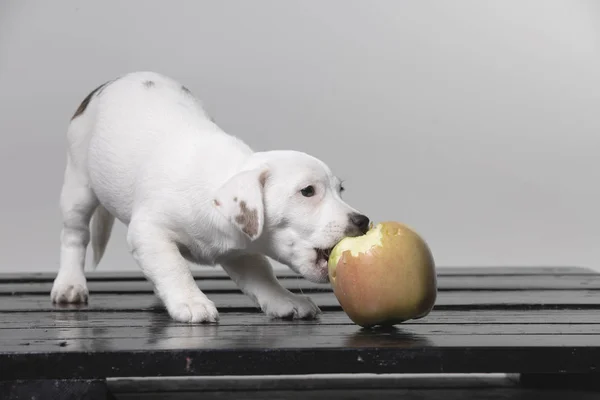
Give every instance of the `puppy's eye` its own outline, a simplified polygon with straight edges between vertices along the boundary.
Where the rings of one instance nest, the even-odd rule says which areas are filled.
[[[311,197],[315,194],[315,190],[314,186],[310,185],[312,186],[308,186],[302,189],[301,190],[302,195],[306,197]]]

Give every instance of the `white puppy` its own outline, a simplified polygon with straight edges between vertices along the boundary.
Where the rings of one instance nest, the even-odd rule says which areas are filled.
[[[115,218],[128,226],[127,239],[131,253],[173,319],[184,322],[215,322],[219,317],[215,304],[197,287],[187,261],[204,265],[220,264],[240,289],[254,300],[266,314],[275,317],[315,318],[321,311],[309,298],[293,294],[277,281],[267,257],[280,261],[312,282],[328,282],[327,259],[329,250],[345,236],[355,236],[366,232],[370,220],[340,199],[341,183],[324,162],[302,152],[290,151],[254,152],[240,140],[222,131],[205,112],[200,101],[175,80],[153,72],[134,72],[101,85],[86,97],[75,113],[69,127],[67,161],[60,201],[63,218],[60,267],[51,292],[53,302],[87,302],[88,296],[84,268],[87,244],[91,241],[96,266],[103,255]]]

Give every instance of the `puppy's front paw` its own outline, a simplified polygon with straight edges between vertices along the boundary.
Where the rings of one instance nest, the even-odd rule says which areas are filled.
[[[51,299],[53,303],[57,303],[84,304],[88,302],[89,293],[86,284],[85,280],[76,280],[70,281],[66,280],[56,279],[53,284],[51,292]]]
[[[166,305],[170,317],[179,322],[194,323],[198,323],[217,322],[219,319],[219,314],[213,302],[207,298],[203,297],[197,297],[187,300],[174,302]]]
[[[301,296],[290,293],[289,295],[267,299],[261,306],[262,310],[269,316],[274,318],[293,319],[316,319],[321,312],[319,308],[309,297]]]

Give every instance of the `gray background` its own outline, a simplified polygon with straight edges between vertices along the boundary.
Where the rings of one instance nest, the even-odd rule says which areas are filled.
[[[174,76],[200,96],[221,126],[258,149],[290,148],[309,152],[325,160],[347,183],[346,199],[378,221],[388,219],[410,223],[428,240],[439,266],[543,265],[576,265],[599,268],[600,238],[598,231],[600,195],[600,3],[593,1],[480,1],[154,1],[3,1],[0,7],[0,271],[55,271],[58,263],[60,222],[58,199],[64,165],[65,132],[70,116],[84,96],[95,86],[118,75],[135,70],[153,70]],[[136,268],[126,249],[123,225],[117,225],[100,270]]]

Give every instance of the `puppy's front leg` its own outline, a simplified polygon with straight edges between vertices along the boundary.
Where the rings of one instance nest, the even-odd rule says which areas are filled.
[[[267,315],[278,318],[293,318],[312,319],[317,317],[322,312],[308,297],[297,295],[284,288],[277,279],[267,258],[259,254],[249,254],[220,260],[221,265],[228,274],[241,290],[255,301]]]
[[[219,318],[218,312],[213,302],[200,290],[195,281],[187,263],[181,255],[175,242],[161,229],[150,222],[132,221],[129,227],[127,238],[131,253],[145,275],[154,285],[156,294],[163,302],[170,316],[176,321],[197,323],[204,322],[216,322]]]

